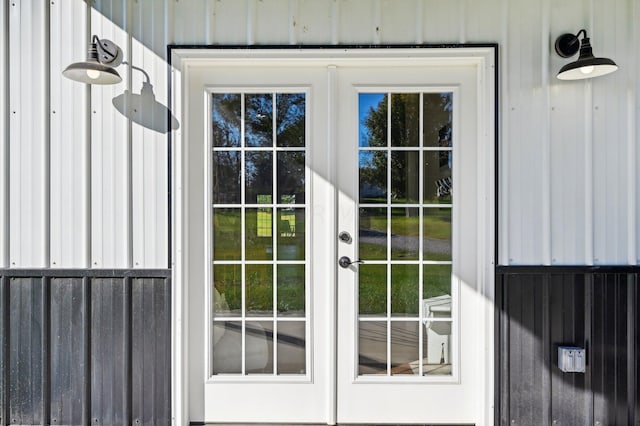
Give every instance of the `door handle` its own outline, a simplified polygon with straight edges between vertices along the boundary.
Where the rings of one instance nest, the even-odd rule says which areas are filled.
[[[345,256],[343,256],[338,260],[339,265],[343,268],[348,268],[351,264],[365,263],[361,260],[350,261],[352,260],[349,257]]]

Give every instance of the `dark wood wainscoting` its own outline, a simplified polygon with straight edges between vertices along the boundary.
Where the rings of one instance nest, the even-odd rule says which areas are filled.
[[[169,425],[171,418],[171,301],[170,270],[5,270],[0,271],[0,425],[14,424],[27,425],[113,425],[117,424],[140,425]]]
[[[496,425],[640,425],[640,392],[636,389],[640,379],[640,324],[639,299],[640,267],[498,267],[496,277],[497,333],[496,386]],[[563,345],[578,346],[586,349],[586,373],[567,373],[559,370],[557,348]]]

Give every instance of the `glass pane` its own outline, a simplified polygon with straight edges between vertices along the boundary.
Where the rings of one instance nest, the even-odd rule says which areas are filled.
[[[278,374],[306,374],[306,355],[305,322],[301,321],[293,322],[278,322],[277,352],[278,358]]]
[[[414,146],[415,147],[419,146],[420,105],[420,95],[417,93],[407,93],[403,94],[391,94],[391,146],[402,147]]]
[[[305,317],[305,265],[277,265],[277,307],[279,316]]]
[[[241,316],[242,312],[242,284],[241,265],[237,264],[227,264],[219,265],[214,265],[213,275],[214,285],[213,298],[214,310],[213,315],[216,317]]]
[[[246,227],[245,258],[249,260],[273,260],[273,240],[272,236],[273,230],[273,208],[248,209],[246,211],[245,223]]]
[[[213,153],[213,174],[212,181],[213,203],[236,204],[240,203],[241,187],[241,156],[239,151],[217,151]]]
[[[419,203],[419,180],[420,158],[418,151],[395,151],[391,153],[391,203],[404,204]]]
[[[273,183],[273,152],[255,152],[247,151],[245,161],[245,203],[250,204],[255,204],[272,203]]]
[[[423,375],[451,375],[452,371],[452,323],[449,321],[427,321],[424,327],[423,348],[424,359],[423,360]]]
[[[391,326],[391,375],[419,375],[419,346],[419,329],[420,323],[415,321],[410,322],[406,321],[392,321]]]
[[[382,147],[387,146],[387,124],[388,120],[387,107],[388,109],[387,95],[380,93],[359,93],[359,147]]]
[[[248,264],[246,267],[246,316],[273,316],[273,266],[270,264]]]
[[[400,316],[417,317],[419,312],[419,270],[418,265],[406,264],[393,264],[391,268],[391,310],[392,316]]]
[[[420,223],[420,208],[391,208],[391,256],[392,260],[417,260],[419,257]]]
[[[359,156],[359,203],[387,203],[387,152],[381,151],[360,151]]]
[[[299,94],[276,94],[276,106],[277,145],[280,147],[301,147],[305,145],[305,94],[297,93]]]
[[[273,146],[273,94],[247,94],[245,97],[245,136],[246,146],[253,147],[266,147]]]
[[[232,373],[239,374],[242,372],[242,323],[238,321],[217,321],[213,323],[212,337],[213,345],[212,362],[213,374],[228,374]]]
[[[359,246],[359,258],[363,260],[383,260],[387,259],[387,244],[388,240],[387,233],[387,208],[359,208],[359,237],[358,242]]]
[[[424,152],[424,203],[441,203],[450,204],[452,200],[452,151],[432,151],[430,152]]]
[[[424,243],[423,247],[425,260],[451,261],[452,257],[452,209],[447,207],[445,208],[423,208],[424,239]]]
[[[283,209],[278,209],[278,260],[305,260],[305,208],[285,208]]]
[[[387,265],[381,265],[361,264],[358,268],[358,272],[359,284],[358,289],[359,311],[359,316],[386,316],[387,310]]]
[[[277,155],[277,202],[285,204],[305,204],[305,153],[302,151],[291,151],[289,152],[278,152]]]
[[[359,368],[358,370],[360,375],[382,374],[386,376],[387,370],[387,321],[360,321],[358,333]]]
[[[212,94],[212,132],[213,146],[218,147],[239,147],[241,140],[240,124],[241,122],[241,94]]]
[[[241,209],[237,208],[229,209],[221,209],[217,208],[213,210],[213,260],[241,260]]]
[[[273,321],[247,321],[245,331],[245,370],[247,374],[273,374]]]
[[[424,94],[423,103],[424,125],[423,131],[424,133],[424,146],[429,147],[452,147],[452,110],[453,93],[431,93],[429,94]]]
[[[451,300],[451,265],[424,265],[423,274],[423,295],[424,303],[434,298],[444,298],[450,302]],[[428,316],[428,310],[424,308],[424,315]]]

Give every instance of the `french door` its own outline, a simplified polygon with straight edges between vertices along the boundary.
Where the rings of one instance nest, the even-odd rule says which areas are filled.
[[[493,98],[489,49],[456,58],[401,50],[385,52],[341,52],[339,56],[263,53],[251,61],[232,52],[223,52],[214,60],[189,60],[190,51],[180,58],[182,77],[175,82],[181,89],[184,134],[180,136],[185,193],[180,200],[186,253],[178,270],[184,286],[185,351],[186,413],[190,421],[272,423],[483,423],[491,417],[492,286],[493,230]]]

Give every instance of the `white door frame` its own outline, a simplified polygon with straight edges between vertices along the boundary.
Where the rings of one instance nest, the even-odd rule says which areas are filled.
[[[190,141],[189,126],[185,126],[189,113],[202,115],[203,111],[189,111],[187,100],[188,92],[182,89],[188,85],[190,70],[194,67],[232,65],[272,65],[297,67],[303,65],[324,65],[328,67],[329,93],[329,105],[338,102],[336,84],[332,79],[331,65],[342,66],[377,65],[424,66],[469,65],[477,67],[478,85],[478,122],[479,130],[477,151],[479,190],[477,196],[478,209],[477,226],[478,238],[477,242],[478,292],[484,299],[482,326],[484,333],[484,391],[481,413],[486,425],[493,424],[494,386],[494,289],[496,193],[495,189],[496,167],[496,62],[497,45],[462,45],[458,47],[438,47],[418,46],[414,48],[347,48],[343,47],[299,49],[252,49],[207,47],[199,48],[171,47],[170,103],[173,114],[184,126],[171,132],[172,203],[172,248],[172,421],[175,426],[189,424],[190,404],[198,404],[196,395],[189,395],[188,310],[188,283],[190,279],[187,222],[201,219],[202,212],[189,211],[188,204],[189,191],[188,182],[189,165],[184,146]],[[335,423],[335,418],[328,418],[328,423]],[[328,228],[336,230],[335,222]],[[329,129],[330,136],[337,130]],[[334,111],[329,107],[330,116]],[[331,254],[335,256],[335,247]]]

